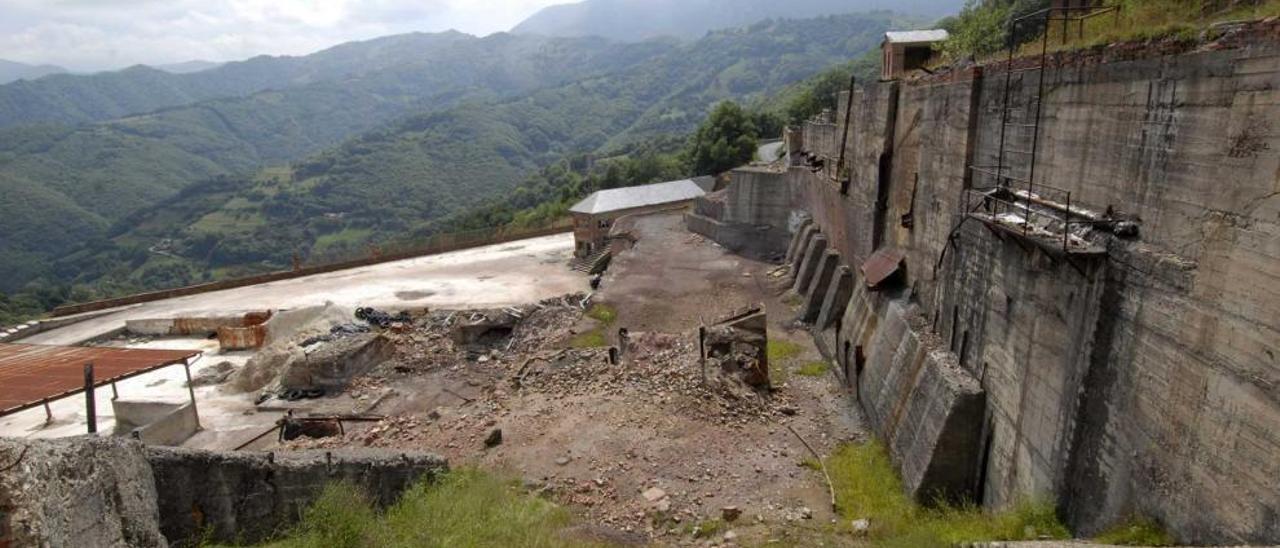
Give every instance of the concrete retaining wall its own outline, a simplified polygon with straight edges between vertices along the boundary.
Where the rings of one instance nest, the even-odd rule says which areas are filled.
[[[405,489],[421,479],[428,479],[448,470],[445,461],[436,456],[368,450],[364,451],[346,450],[329,453],[315,451],[272,453],[223,453],[170,448],[149,448],[147,453],[157,492],[161,531],[171,542],[207,534],[216,542],[259,542],[295,523],[302,512],[329,483],[348,482],[372,497],[373,502],[381,506],[392,504]]]
[[[135,439],[88,436],[54,440],[0,439],[0,519],[0,546],[68,546],[145,547],[202,542],[243,544],[260,542],[291,527],[328,484],[345,481],[364,491],[376,505],[385,506],[394,503],[409,486],[447,472],[447,462],[433,455],[370,450],[269,453],[215,452],[147,446]]]
[[[1071,192],[1073,206],[1132,214],[1141,226],[1137,240],[1107,238],[1108,253],[1100,259],[1061,258],[974,224],[957,229],[965,188],[993,184],[967,168],[995,162],[1001,124],[1004,67],[990,66],[900,83],[879,83],[857,90],[846,158],[852,180],[845,195],[833,173],[839,146],[830,123],[811,123],[802,129],[804,151],[826,159],[823,171],[793,166],[784,177],[797,205],[814,222],[788,246],[798,290],[808,290],[817,269],[811,257],[817,236],[853,271],[852,295],[838,318],[819,320],[814,336],[857,384],[869,421],[888,445],[909,486],[937,477],[927,470],[958,470],[972,463],[970,494],[994,509],[1028,498],[1054,499],[1072,528],[1087,536],[1135,514],[1153,517],[1186,543],[1280,542],[1280,299],[1280,129],[1280,35],[1280,21],[1230,29],[1210,47],[1171,43],[1111,47],[1056,55],[1049,60],[1036,178],[1043,193]],[[905,251],[903,286],[890,296],[867,292],[858,267],[876,250],[891,247]],[[1013,104],[1025,107],[1037,90],[1033,71],[1012,78]],[[961,371],[980,385],[976,395],[962,379]],[[808,317],[816,298],[811,291],[804,311]]]

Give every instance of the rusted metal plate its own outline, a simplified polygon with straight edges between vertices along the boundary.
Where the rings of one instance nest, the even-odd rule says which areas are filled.
[[[0,417],[40,405],[43,401],[62,398],[83,390],[84,380],[83,366],[91,361],[94,365],[95,386],[102,386],[167,366],[181,363],[199,355],[200,351],[54,346],[0,343]]]
[[[265,343],[267,330],[265,325],[260,324],[246,327],[220,327],[217,332],[218,339],[221,350],[242,350],[260,348]]]
[[[874,253],[861,267],[868,288],[875,288],[898,271],[905,256],[905,251],[895,248],[882,248]]]

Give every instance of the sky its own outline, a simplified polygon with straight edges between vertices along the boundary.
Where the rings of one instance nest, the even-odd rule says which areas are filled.
[[[280,55],[302,55],[344,42],[414,31],[433,32],[453,29],[481,36],[509,29],[542,7],[572,0],[0,0],[0,59],[33,64],[53,64],[77,71],[117,69],[136,64],[167,64],[192,60],[233,61],[261,54]]]

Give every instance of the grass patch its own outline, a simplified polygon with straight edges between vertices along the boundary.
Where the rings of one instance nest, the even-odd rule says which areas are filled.
[[[615,321],[617,317],[617,311],[613,307],[603,304],[598,303],[591,307],[585,315],[596,320],[607,326],[612,325]]]
[[[820,377],[826,374],[829,369],[829,365],[823,361],[813,361],[803,365],[797,370],[797,374],[812,377]]]
[[[696,538],[706,539],[716,537],[726,529],[726,523],[719,519],[710,519],[695,523],[691,523],[685,526],[683,530],[686,535],[690,535]]]
[[[302,521],[288,536],[269,545],[282,548],[430,547],[585,547],[599,545],[573,539],[562,533],[572,522],[568,511],[550,502],[521,492],[518,483],[473,469],[462,469],[451,472],[434,484],[423,482],[406,491],[399,502],[382,513],[376,512],[366,498],[349,484],[332,484],[304,514]]]
[[[775,386],[785,385],[789,379],[789,371],[785,363],[801,353],[802,349],[800,345],[786,340],[770,338],[767,343],[766,354],[768,359],[770,380],[771,384]]]
[[[872,523],[869,533],[878,546],[952,546],[960,543],[999,540],[1026,540],[1044,537],[1059,539],[1069,537],[1068,531],[1057,519],[1052,505],[1044,503],[1023,503],[1007,511],[993,513],[974,506],[941,505],[935,508],[922,507],[906,496],[884,448],[878,443],[840,446],[827,460],[827,466],[832,478],[843,519],[839,526],[841,532],[849,533],[851,520],[866,518]]]
[[[780,339],[770,338],[767,343],[767,355],[769,362],[780,362],[794,357],[800,354],[802,349],[799,344]]]
[[[1116,525],[1095,537],[1094,541],[1103,544],[1145,546],[1169,546],[1174,544],[1174,538],[1155,521],[1145,517],[1136,517]]]
[[[608,346],[603,326],[579,334],[572,338],[569,345],[574,348],[598,348]]]

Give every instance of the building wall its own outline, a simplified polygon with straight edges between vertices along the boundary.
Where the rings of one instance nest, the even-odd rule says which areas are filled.
[[[694,200],[679,201],[634,208],[623,209],[593,214],[573,213],[575,244],[575,253],[581,257],[601,248],[609,235],[614,223],[617,219],[628,215],[678,209],[689,207]],[[590,244],[589,249],[582,244]]]

